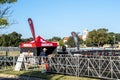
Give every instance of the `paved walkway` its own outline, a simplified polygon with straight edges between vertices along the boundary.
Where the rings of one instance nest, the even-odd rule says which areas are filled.
[[[19,76],[6,74],[0,74],[0,80],[45,80],[47,79],[42,79],[33,77],[29,77],[31,78],[24,76]]]
[[[18,79],[8,78],[0,77],[0,80],[20,80]]]

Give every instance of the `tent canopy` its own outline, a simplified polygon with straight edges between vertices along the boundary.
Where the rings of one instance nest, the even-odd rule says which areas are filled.
[[[37,47],[57,47],[58,46],[57,42],[51,42],[46,40],[39,36],[38,35],[35,39],[35,40],[27,42],[20,43],[20,47],[22,48],[27,47],[34,47],[32,48]]]

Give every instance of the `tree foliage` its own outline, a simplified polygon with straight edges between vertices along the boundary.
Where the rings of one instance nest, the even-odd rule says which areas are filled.
[[[75,47],[75,45],[74,40],[72,36],[70,36],[68,40],[65,44],[66,44],[71,47]],[[79,46],[82,42],[83,44],[83,39],[82,41],[79,37],[78,39],[78,44]]]
[[[102,46],[105,44],[111,44],[112,47],[114,44],[118,44],[119,41],[120,43],[120,33],[108,32],[108,29],[103,28],[99,28],[101,29],[95,30],[90,31],[88,36],[85,42],[86,45],[89,46],[99,46],[97,47]]]
[[[1,18],[0,21],[0,26],[4,25],[7,26],[8,24],[7,20],[5,18]]]
[[[18,1],[16,0],[0,0],[0,4],[11,3]]]
[[[101,29],[91,31],[90,33],[89,31],[89,34],[86,40],[86,44],[91,44],[95,46],[102,46],[107,43],[109,39],[108,34],[108,29],[103,28],[99,28]]]
[[[8,20],[8,17],[10,13],[10,7],[7,6],[5,7],[4,8],[5,4],[10,4],[17,1],[18,0],[0,0],[0,28],[3,28],[9,25],[10,24]]]
[[[63,46],[64,44],[63,40],[62,38],[59,42],[59,46]]]
[[[58,41],[62,39],[59,37],[51,37],[53,38],[47,40],[52,41]]]
[[[66,44],[71,47],[75,47],[74,40],[72,36],[70,36],[68,40],[65,44]]]
[[[115,33],[115,38],[116,42],[120,42],[120,33]]]
[[[115,33],[111,32],[109,33],[108,34],[108,39],[109,37],[108,44],[109,44],[113,45],[114,43],[114,37]]]
[[[0,37],[0,46],[5,46],[3,47],[10,46],[19,46],[19,43],[22,41],[21,38],[22,35],[15,32],[13,32],[9,34],[8,35],[4,34],[1,36]]]

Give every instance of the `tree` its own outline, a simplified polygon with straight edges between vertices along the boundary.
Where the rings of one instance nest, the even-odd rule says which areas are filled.
[[[65,44],[66,44],[71,47],[75,47],[74,40],[72,36],[70,36],[68,40]]]
[[[70,36],[68,40],[65,44],[66,44],[71,47],[75,47],[75,45],[74,40],[72,36]],[[79,37],[78,39],[78,44],[81,45],[79,44],[83,43],[83,39],[82,41]]]
[[[11,3],[18,1],[16,0],[0,0],[0,4]]]
[[[52,41],[58,41],[62,39],[59,37],[51,37],[53,38],[47,40]]]
[[[19,44],[21,41],[21,37],[22,35],[15,32],[11,32],[13,33],[8,34],[9,40],[9,46],[19,46]]]
[[[101,28],[100,29],[91,31],[90,33],[89,31],[89,34],[86,40],[86,44],[91,44],[95,46],[99,46],[97,47],[102,46],[108,42],[109,38],[108,37],[108,32],[107,34],[108,30],[109,29]]]
[[[63,46],[64,44],[63,40],[62,38],[59,42],[59,46]]]
[[[23,39],[22,37],[21,42],[33,41],[32,40],[34,39],[31,37],[29,38],[25,38]]]
[[[108,39],[109,41],[108,34],[108,29],[102,28],[100,29],[97,30],[98,35],[97,33],[98,37],[98,46],[102,46],[107,43]]]
[[[119,41],[120,43],[120,33],[116,33],[110,32],[109,34],[108,32],[109,38],[109,39],[108,43],[112,45],[114,44],[118,44]]]
[[[9,39],[7,35],[5,34],[3,34],[0,38],[0,45],[6,47],[4,46],[8,46],[8,41]]]
[[[12,46],[16,47],[20,45],[19,44],[21,41],[21,37],[22,35],[15,32],[13,32],[9,34],[8,35],[4,34],[1,36],[0,37],[0,46],[4,46],[4,47],[8,46]]]
[[[10,13],[9,9],[10,11],[10,7],[8,7],[8,6],[4,8],[3,6],[6,4],[10,4],[17,1],[18,0],[0,0],[0,29],[5,27],[9,25],[10,24],[8,20],[8,16]]]
[[[120,33],[116,33],[115,36],[115,40],[117,43],[120,42]]]
[[[116,35],[112,32],[108,33],[108,39],[109,37],[108,44],[111,44],[113,47],[114,41],[114,35]]]

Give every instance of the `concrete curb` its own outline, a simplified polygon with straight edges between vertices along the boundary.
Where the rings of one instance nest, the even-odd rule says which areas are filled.
[[[10,78],[22,80],[47,80],[45,79],[37,78],[33,77],[21,76],[16,75],[4,74],[0,74],[0,77],[5,78]]]

